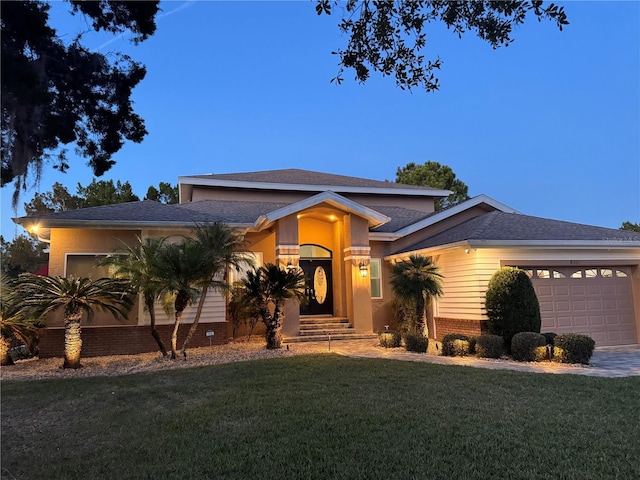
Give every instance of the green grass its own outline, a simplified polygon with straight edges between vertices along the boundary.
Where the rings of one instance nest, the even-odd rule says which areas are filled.
[[[532,374],[382,360],[351,359],[330,355],[314,355],[126,376],[2,383],[2,478],[47,479],[322,479],[496,479],[573,479],[640,478],[640,378],[609,379],[567,375]]]

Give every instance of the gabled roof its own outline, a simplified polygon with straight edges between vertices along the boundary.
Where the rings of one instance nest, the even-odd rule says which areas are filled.
[[[375,207],[375,209],[386,214],[392,218],[391,222],[381,228],[374,229],[372,233],[381,235],[377,235],[378,239],[394,240],[411,234],[435,224],[441,221],[454,216],[464,211],[478,206],[488,211],[496,210],[511,213],[518,213],[517,211],[503,203],[496,200],[486,195],[482,194],[471,198],[465,201],[448,207],[442,210],[426,214],[422,212],[395,207]]]
[[[286,216],[297,213],[309,208],[323,204],[331,206],[343,211],[355,214],[367,220],[370,227],[375,227],[383,224],[389,222],[390,218],[370,208],[348,199],[331,191],[325,191],[321,193],[270,212],[260,217],[255,224],[255,229],[262,229],[270,225],[277,220]]]
[[[436,189],[429,187],[401,184],[392,182],[375,180],[299,169],[284,169],[239,173],[182,176],[178,179],[181,195],[186,195],[181,201],[189,200],[191,190],[193,186],[205,186],[254,189],[261,190],[276,190],[318,192],[329,190],[338,193],[361,193],[441,197],[448,196],[451,192],[447,190]]]
[[[470,247],[491,246],[570,246],[574,247],[585,246],[606,246],[610,248],[640,248],[640,234],[632,232],[574,223],[499,211],[493,211],[468,220],[395,253],[399,254],[466,242]]]

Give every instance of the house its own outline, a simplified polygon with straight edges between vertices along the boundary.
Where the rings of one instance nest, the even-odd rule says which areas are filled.
[[[413,253],[433,257],[444,277],[444,294],[433,302],[427,322],[430,336],[438,339],[450,332],[477,334],[486,331],[484,296],[490,276],[504,265],[523,267],[529,273],[540,302],[544,331],[585,333],[593,337],[598,346],[640,343],[640,234],[525,215],[483,194],[436,213],[433,200],[448,195],[449,191],[296,169],[179,177],[180,205],[168,205],[147,201],[88,208],[40,216],[17,218],[16,222],[50,243],[49,273],[53,275],[104,275],[95,269],[95,259],[111,253],[126,243],[136,242],[136,237],[173,236],[186,233],[195,223],[224,222],[243,235],[258,264],[272,262],[288,268],[299,267],[306,273],[308,305],[288,304],[283,333],[291,341],[319,332],[334,333],[372,334],[383,330],[392,317],[392,296],[389,284],[391,266]],[[150,320],[140,304],[124,322],[100,315],[83,331],[85,356],[155,350],[155,346],[146,328]],[[193,346],[228,341],[224,296],[210,295]],[[41,344],[41,356],[60,354],[62,347],[61,320],[53,318]],[[171,320],[160,314],[161,332],[167,339]],[[194,311],[186,311],[185,322],[190,322]]]

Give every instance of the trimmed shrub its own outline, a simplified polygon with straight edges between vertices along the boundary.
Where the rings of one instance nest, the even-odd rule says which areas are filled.
[[[511,267],[504,267],[494,273],[489,283],[485,298],[485,306],[488,318],[489,333],[503,336],[507,350],[511,348],[511,341],[514,335],[521,332],[540,332],[541,322],[539,303],[530,279],[524,270]]]
[[[557,335],[556,333],[552,332],[546,332],[541,334],[544,336],[547,343],[547,345],[552,345],[554,344],[554,340]]]
[[[469,337],[466,335],[453,333],[445,335],[442,340],[442,356],[464,356],[469,354]]]
[[[477,337],[475,336],[470,336],[468,342],[469,340],[469,354],[474,355],[476,354],[476,349]]]
[[[428,338],[423,335],[410,333],[405,335],[405,346],[406,350],[411,352],[426,353],[428,348]]]
[[[517,361],[522,361],[529,362],[542,360],[546,358],[546,340],[544,336],[538,333],[532,332],[521,332],[514,335],[512,339],[511,351],[513,359]],[[544,347],[541,349],[538,347]]]
[[[483,358],[500,358],[504,351],[504,338],[498,335],[484,334],[476,338],[475,346],[476,356]]]
[[[563,363],[575,363],[588,364],[595,347],[595,342],[590,336],[579,334],[563,334],[555,337],[554,342],[554,360]]]
[[[402,338],[400,333],[395,331],[386,331],[379,334],[379,338],[380,346],[387,348],[396,348],[401,346],[401,342]]]

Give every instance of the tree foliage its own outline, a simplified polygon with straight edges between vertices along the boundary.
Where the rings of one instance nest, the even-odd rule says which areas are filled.
[[[157,201],[164,204],[179,204],[179,193],[177,185],[172,185],[166,182],[160,182],[157,188],[151,185],[148,189],[144,200],[150,200]]]
[[[467,185],[456,177],[456,175],[450,167],[433,161],[427,161],[422,165],[418,165],[413,162],[408,163],[406,166],[398,168],[396,174],[396,182],[411,185],[429,186],[433,188],[449,190],[454,193],[443,199],[434,200],[435,210],[438,211],[461,202],[469,198]]]
[[[147,133],[142,119],[133,110],[130,93],[146,75],[145,67],[122,53],[111,52],[107,55],[92,51],[81,45],[82,34],[65,44],[58,33],[49,23],[49,3],[38,1],[3,2],[1,11],[2,39],[1,63],[2,73],[2,135],[1,186],[13,181],[15,186],[14,206],[31,173],[38,181],[43,165],[52,160],[54,168],[64,171],[69,167],[64,146],[73,144],[77,154],[85,158],[96,176],[100,176],[114,164],[113,156],[123,145],[126,140],[140,142]],[[159,9],[159,1],[127,2],[104,0],[93,2],[70,0],[72,14],[81,13],[88,19],[94,30],[115,33],[131,32],[134,44],[143,41],[155,32],[155,16]]]
[[[625,221],[620,228],[620,230],[626,230],[640,233],[640,224],[638,223],[633,223],[629,221]]]
[[[20,312],[20,306],[23,300],[15,292],[15,278],[11,278],[3,272],[0,273],[0,365],[4,366],[13,364],[13,359],[10,354],[11,342],[16,340],[22,342],[32,354],[33,352],[33,345],[37,339],[38,328],[45,326],[38,319],[25,315]]]
[[[127,279],[133,291],[141,294],[145,308],[149,314],[151,334],[163,356],[168,355],[165,347],[156,328],[156,322],[155,301],[160,298],[165,290],[162,279],[157,277],[157,261],[158,255],[165,242],[165,238],[151,238],[143,239],[138,236],[136,245],[130,246],[125,244],[123,252],[118,252],[103,259],[99,264],[112,266],[115,277]]]
[[[307,301],[304,291],[305,282],[303,271],[296,269],[287,270],[270,263],[264,266],[248,271],[243,283],[247,297],[257,304],[261,317],[266,328],[266,349],[277,349],[281,347],[282,338],[280,333],[285,317],[284,309],[286,301],[290,299],[300,302]]]
[[[78,183],[76,189],[77,195],[71,194],[66,187],[56,181],[51,190],[43,193],[36,193],[30,202],[24,204],[24,208],[27,215],[39,215],[81,208],[121,203],[140,200],[138,196],[134,193],[132,187],[128,181],[123,182],[110,180],[98,180],[94,178],[86,187]],[[149,198],[149,192],[153,190],[159,192],[155,187],[149,186],[146,199],[158,201],[165,203],[177,203],[177,187],[165,182],[160,182],[160,193],[154,198]]]
[[[22,273],[31,272],[31,273],[48,264],[48,255],[45,251],[48,246],[44,243],[38,241],[27,235],[18,235],[10,242],[5,241],[4,237],[0,235],[1,271],[9,276],[14,277]]]
[[[442,294],[442,276],[438,271],[438,267],[432,263],[431,258],[418,255],[410,255],[408,259],[397,263],[392,268],[390,285],[395,296],[401,299],[412,301],[415,306],[415,323],[413,326],[413,332],[419,334],[424,334],[425,321],[424,320],[425,306],[428,299],[433,296],[438,296]]]
[[[317,0],[316,11],[319,15],[333,13],[334,7],[340,6],[344,10],[338,27],[347,39],[347,46],[332,53],[339,55],[339,72],[332,82],[342,83],[345,69],[354,69],[356,81],[363,83],[369,78],[371,69],[385,76],[394,76],[397,86],[403,89],[422,87],[428,92],[440,89],[435,71],[441,68],[442,62],[439,57],[426,60],[421,52],[428,45],[427,28],[429,24],[440,22],[460,38],[465,32],[471,32],[495,48],[513,43],[512,31],[531,15],[539,21],[546,19],[554,21],[560,30],[569,23],[563,8],[553,4],[543,7],[543,2],[534,0],[488,1],[403,0],[395,1],[347,0],[345,4],[334,0]]]
[[[122,279],[101,278],[94,280],[83,278],[51,276],[41,276],[30,274],[23,274],[18,279],[15,289],[16,295],[22,299],[19,305],[18,314],[43,320],[49,314],[57,310],[63,310],[65,325],[65,348],[63,368],[79,368],[82,342],[81,335],[81,319],[86,315],[87,319],[91,320],[96,311],[105,311],[117,318],[125,318],[133,303],[128,283]]]

